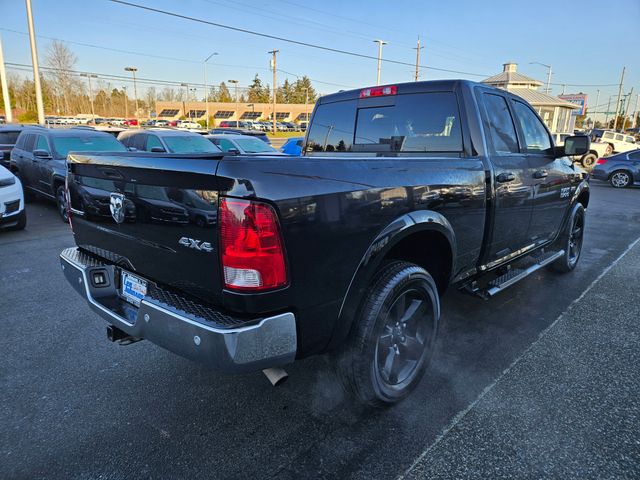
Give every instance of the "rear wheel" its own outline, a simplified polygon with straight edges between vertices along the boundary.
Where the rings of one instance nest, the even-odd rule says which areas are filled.
[[[568,223],[560,237],[558,242],[559,248],[564,249],[565,254],[549,266],[554,270],[561,273],[566,273],[572,271],[577,265],[581,254],[583,242],[586,216],[584,208],[582,204],[578,203],[573,207]]]
[[[628,171],[621,170],[617,170],[610,175],[609,181],[612,186],[616,188],[624,188],[628,187],[631,183],[631,176]]]
[[[56,189],[56,201],[59,215],[64,222],[68,222],[69,220],[67,205],[67,197],[65,189],[63,185],[59,185]]]
[[[394,404],[407,396],[417,385],[425,372],[433,352],[438,327],[440,308],[437,287],[431,275],[422,268],[412,263],[395,261],[386,264],[380,269],[364,300],[349,337],[337,360],[338,371],[347,392],[360,402],[368,406],[377,407]]]

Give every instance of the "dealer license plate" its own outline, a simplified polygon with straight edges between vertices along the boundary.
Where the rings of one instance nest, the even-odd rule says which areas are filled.
[[[139,307],[141,301],[145,296],[147,292],[147,282],[144,280],[128,272],[122,271],[121,276],[121,283],[122,287],[121,292],[125,300],[134,305]]]

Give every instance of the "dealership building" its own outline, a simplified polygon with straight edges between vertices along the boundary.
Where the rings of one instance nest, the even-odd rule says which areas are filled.
[[[506,90],[526,100],[538,113],[552,133],[573,133],[576,115],[581,107],[576,104],[537,90],[544,84],[542,82],[517,72],[517,63],[504,63],[503,72],[482,80],[482,83]]]
[[[272,120],[273,104],[269,103],[232,103],[209,102],[208,107],[209,115],[217,126],[223,120]],[[174,102],[158,101],[156,105],[157,119],[175,120],[184,117],[195,121],[206,120],[207,106],[205,102],[197,101],[184,102],[180,101]],[[276,103],[275,107],[276,121],[298,122],[307,121],[313,109],[314,104],[284,104]]]

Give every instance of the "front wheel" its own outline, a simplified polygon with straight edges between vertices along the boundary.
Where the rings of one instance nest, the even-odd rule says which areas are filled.
[[[559,248],[564,249],[565,254],[549,266],[554,270],[561,273],[567,273],[573,270],[577,265],[580,258],[583,243],[586,217],[584,208],[582,204],[576,203],[573,208],[568,222],[560,237],[558,242]]]
[[[64,222],[69,222],[69,217],[67,205],[67,197],[65,189],[63,185],[59,185],[56,190],[56,201],[59,215]]]
[[[394,261],[384,265],[377,274],[365,297],[346,343],[337,358],[338,373],[348,393],[366,406],[379,407],[394,404],[406,397],[417,385],[424,374],[432,355],[437,334],[440,312],[439,296],[435,282],[429,273],[418,265],[401,261]]]
[[[609,179],[610,184],[615,188],[624,188],[628,187],[631,183],[631,177],[628,171],[621,170],[613,172]]]
[[[595,164],[598,158],[597,157],[594,153],[588,153],[582,157],[581,162],[582,166],[586,169],[591,169]]]

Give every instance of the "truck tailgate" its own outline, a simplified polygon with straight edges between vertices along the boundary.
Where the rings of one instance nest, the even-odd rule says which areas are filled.
[[[76,244],[84,250],[120,266],[122,271],[137,274],[145,279],[184,291],[210,302],[217,302],[221,293],[221,281],[217,247],[218,240],[217,229],[218,194],[222,183],[215,173],[222,155],[199,154],[179,155],[134,152],[122,154],[69,154],[67,181],[71,211],[71,220]]]

